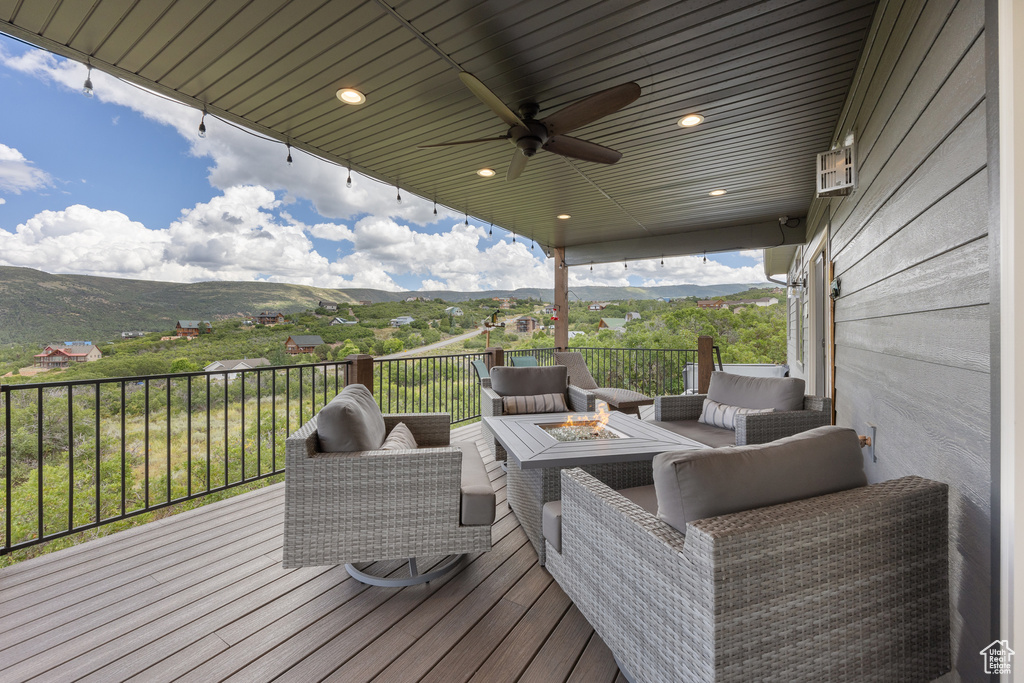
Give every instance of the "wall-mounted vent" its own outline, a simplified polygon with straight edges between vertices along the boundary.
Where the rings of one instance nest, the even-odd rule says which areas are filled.
[[[856,185],[856,173],[854,147],[853,145],[817,154],[817,197],[842,196],[851,194]]]

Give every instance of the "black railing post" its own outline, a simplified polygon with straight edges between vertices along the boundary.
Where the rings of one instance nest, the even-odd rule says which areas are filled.
[[[11,403],[12,395],[8,386],[1,387],[4,396],[5,412],[5,485],[6,504],[4,508],[5,525],[4,548],[5,553],[9,551],[12,544],[12,512],[13,508],[12,489],[12,451],[13,447],[12,434]]]

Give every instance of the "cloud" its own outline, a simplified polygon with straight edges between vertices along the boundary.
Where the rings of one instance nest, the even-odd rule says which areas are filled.
[[[17,194],[27,190],[36,190],[52,186],[53,182],[49,174],[35,167],[16,149],[0,143],[0,190]]]

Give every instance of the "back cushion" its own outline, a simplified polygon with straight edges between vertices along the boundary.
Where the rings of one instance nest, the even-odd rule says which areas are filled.
[[[491,368],[491,388],[500,396],[529,396],[543,394],[559,393],[564,394],[567,388],[567,369],[563,366],[533,367],[518,367],[496,366]]]
[[[805,384],[803,379],[795,378],[751,377],[716,371],[712,373],[707,398],[721,404],[756,409],[772,409],[779,411],[802,410],[803,406]]]
[[[657,455],[653,462],[654,485],[658,501],[658,518],[685,533],[686,524],[692,521],[807,498],[866,485],[862,454],[856,432],[847,428],[824,426],[770,443],[738,447],[667,452]]]
[[[345,387],[341,393],[320,410],[318,415],[317,430],[322,452],[343,452],[373,450],[379,449],[385,438],[386,431],[382,414],[370,391],[363,384],[353,384]]]

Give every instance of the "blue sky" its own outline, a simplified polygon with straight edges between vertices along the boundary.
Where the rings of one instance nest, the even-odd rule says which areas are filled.
[[[0,111],[0,265],[24,266],[50,272],[185,282],[212,280],[261,280],[332,287],[471,290],[526,287],[553,282],[553,261],[499,229],[489,238],[484,223],[438,207],[436,218],[431,203],[403,192],[403,204],[396,203],[394,189],[353,173],[353,188],[345,188],[346,171],[293,149],[293,165],[286,165],[284,145],[263,140],[207,116],[207,138],[196,135],[202,113],[94,71],[95,97],[87,98],[81,92],[87,68],[0,35],[0,85],[5,99]],[[688,257],[632,263],[627,272],[619,263],[570,270],[570,285],[658,285],[764,281],[759,251]]]

